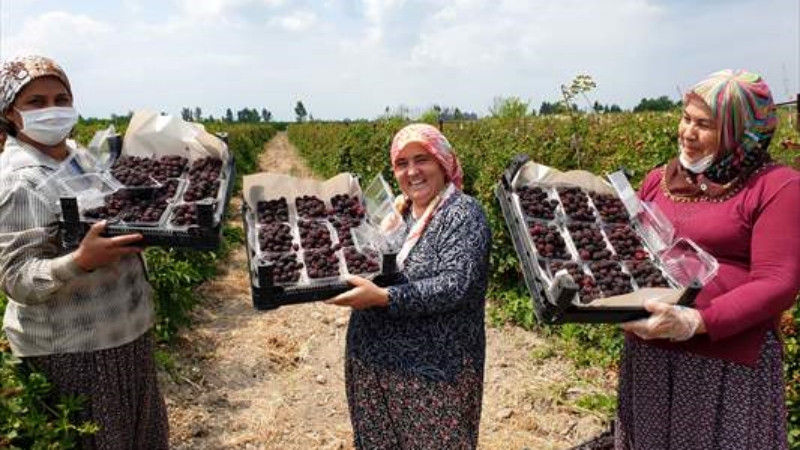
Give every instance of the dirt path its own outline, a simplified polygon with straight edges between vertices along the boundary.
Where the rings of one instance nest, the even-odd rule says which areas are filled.
[[[251,304],[244,248],[234,252],[217,279],[202,286],[200,293],[205,299],[195,314],[193,327],[180,336],[173,355],[174,367],[163,378],[170,420],[172,446],[177,449],[352,449],[352,435],[344,389],[343,358],[348,310],[317,303],[284,307],[268,312],[256,312]],[[533,358],[547,352],[545,342],[536,334],[513,327],[487,329],[487,363],[480,443],[482,449],[532,449],[565,448],[583,441],[603,430],[600,419],[591,413],[577,411],[565,405],[564,399],[584,392],[574,386],[575,370],[561,358]],[[267,143],[260,161],[261,170],[306,177],[311,174],[283,132]]]

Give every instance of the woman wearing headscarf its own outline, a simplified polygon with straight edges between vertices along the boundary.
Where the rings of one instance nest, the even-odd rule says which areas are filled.
[[[649,173],[640,190],[641,199],[656,203],[674,225],[677,237],[690,238],[719,261],[719,273],[704,286],[696,300],[696,309],[653,303],[645,304],[652,313],[650,318],[625,324],[626,337],[620,376],[616,447],[624,449],[720,449],[724,448],[761,449],[788,449],[781,344],[778,325],[782,313],[791,307],[800,286],[800,173],[772,161],[767,149],[776,126],[776,111],[769,88],[760,76],[750,72],[725,70],[713,74],[698,84],[684,97],[682,118],[678,128],[679,155],[668,164]]]
[[[346,388],[356,447],[360,449],[471,449],[477,446],[482,396],[485,347],[484,310],[491,236],[484,211],[476,200],[462,192],[462,172],[459,162],[448,141],[436,128],[425,124],[412,124],[399,131],[393,139],[390,155],[394,175],[403,194],[397,198],[397,211],[408,234],[396,260],[406,282],[384,289],[363,278],[352,277],[348,280],[356,287],[330,301],[335,304],[352,307],[347,338],[346,361]]]
[[[0,69],[0,125],[8,135],[0,160],[0,286],[8,298],[3,327],[14,354],[22,359],[28,369],[43,372],[53,387],[53,399],[69,394],[82,395],[85,400],[76,420],[93,422],[100,427],[96,434],[81,438],[80,447],[103,449],[160,449],[168,447],[168,429],[165,405],[157,385],[151,330],[154,320],[152,296],[139,249],[130,245],[141,239],[140,234],[107,238],[101,236],[106,223],[99,223],[91,228],[76,250],[68,251],[63,248],[58,231],[58,202],[60,194],[56,178],[82,172],[78,148],[67,138],[77,121],[70,82],[61,67],[51,59],[39,56],[27,56],[7,61]]]

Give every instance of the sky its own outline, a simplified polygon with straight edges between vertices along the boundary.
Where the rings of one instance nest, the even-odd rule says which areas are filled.
[[[743,68],[763,74],[777,101],[791,100],[800,90],[800,0],[209,0],[0,0],[0,60],[31,52],[52,57],[64,67],[72,83],[76,107],[84,117],[104,117],[144,108],[178,114],[183,107],[200,107],[204,115],[222,116],[227,108],[267,108],[276,120],[294,121],[296,103],[300,100],[315,119],[372,119],[403,106],[419,114],[436,104],[486,116],[497,97],[517,97],[537,108],[544,101],[558,101],[562,84],[567,84],[579,74],[589,74],[598,86],[587,95],[588,100],[630,109],[642,99],[666,95],[677,101],[680,93],[710,73],[725,68]]]

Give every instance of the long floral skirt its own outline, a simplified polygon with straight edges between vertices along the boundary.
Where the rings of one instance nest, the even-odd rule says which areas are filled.
[[[61,394],[76,394],[86,397],[82,408],[73,422],[92,421],[100,427],[99,432],[81,439],[80,447],[84,449],[130,449],[155,450],[168,448],[168,424],[165,404],[157,385],[155,362],[153,356],[153,338],[149,332],[132,342],[115,348],[83,353],[62,354],[25,358],[35,369],[43,372],[54,387],[52,398],[56,401]]]
[[[465,364],[464,369],[452,382],[427,380],[418,376],[392,371],[349,357],[346,363],[346,381],[348,401],[356,449],[473,449],[477,446],[483,386],[483,375],[471,364]]]
[[[718,449],[779,450],[788,448],[787,419],[784,398],[784,387],[781,342],[770,332],[763,347],[757,367],[752,367],[686,353],[657,348],[627,335],[620,374],[618,413],[615,441],[616,449]]]

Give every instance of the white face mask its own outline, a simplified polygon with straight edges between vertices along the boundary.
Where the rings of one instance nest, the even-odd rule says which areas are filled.
[[[695,161],[690,161],[685,155],[682,151],[680,151],[679,160],[682,166],[693,173],[698,174],[702,173],[706,170],[711,166],[715,159],[715,155],[712,153],[701,158]]]
[[[24,111],[17,109],[22,118],[23,128],[19,131],[34,141],[49,146],[55,145],[63,141],[68,135],[77,122],[78,118],[77,111],[72,107],[51,107],[39,109],[29,110]]]

